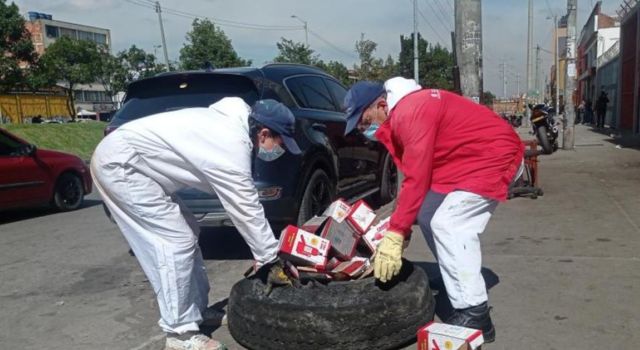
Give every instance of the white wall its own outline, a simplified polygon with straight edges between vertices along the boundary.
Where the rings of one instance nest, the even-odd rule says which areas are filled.
[[[620,27],[609,28],[599,29],[597,33],[598,37],[597,46],[597,56],[599,57],[609,49],[619,40],[620,36]]]

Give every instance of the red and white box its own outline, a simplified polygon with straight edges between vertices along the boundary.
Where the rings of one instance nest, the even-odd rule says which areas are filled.
[[[342,223],[347,217],[351,209],[351,206],[341,199],[338,199],[331,204],[325,211],[321,216],[325,216],[332,217],[336,222]]]
[[[300,228],[305,231],[317,234],[318,232],[329,218],[331,217],[327,216],[322,215],[324,216],[315,216],[303,224]]]
[[[301,265],[312,266],[319,269],[325,269],[327,262],[331,244],[328,240],[310,233],[289,224],[281,233],[279,245],[279,255],[285,259]]]
[[[321,236],[330,242],[332,251],[338,258],[345,261],[350,260],[355,256],[357,246],[361,237],[359,233],[346,221],[339,222],[332,218],[324,225],[321,234]]]
[[[384,236],[384,234],[388,229],[390,225],[390,217],[387,217],[379,222],[379,223],[371,227],[363,236],[363,241],[367,247],[371,250],[372,253],[375,253],[380,242]]]
[[[351,261],[342,262],[332,269],[331,272],[333,274],[343,274],[348,277],[353,278],[358,276],[364,272],[370,265],[369,259],[361,257],[354,257]]]
[[[370,227],[376,218],[376,213],[362,200],[360,200],[352,206],[350,211],[346,219],[360,234],[364,234]]]
[[[474,329],[434,322],[431,322],[418,331],[417,336],[418,339],[417,344],[417,350],[474,350],[479,349],[484,342],[482,331]]]

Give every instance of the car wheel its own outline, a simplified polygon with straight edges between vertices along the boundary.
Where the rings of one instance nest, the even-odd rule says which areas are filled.
[[[228,323],[230,334],[245,348],[265,350],[272,349],[284,350],[291,349],[396,349],[414,340],[418,329],[434,319],[435,304],[426,273],[405,259],[400,274],[389,284],[380,284],[371,277],[357,280],[324,284],[311,282],[299,287],[276,287],[269,295],[266,291],[266,285],[258,278],[244,279],[234,285],[229,296]]]
[[[381,178],[380,187],[380,191],[375,199],[379,205],[383,205],[390,202],[395,199],[398,193],[399,185],[399,178],[397,168],[390,154],[387,154],[385,157]]]
[[[334,197],[334,190],[330,179],[324,171],[318,169],[313,172],[307,183],[303,192],[299,207],[297,222],[297,225],[301,225],[307,221],[315,215],[320,215],[331,203]]]
[[[64,173],[57,180],[54,191],[53,204],[55,208],[61,211],[69,211],[77,209],[82,205],[84,196],[84,191],[82,179],[78,176],[72,173]]]

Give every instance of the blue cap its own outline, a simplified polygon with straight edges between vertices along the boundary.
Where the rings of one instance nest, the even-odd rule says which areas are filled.
[[[293,154],[300,154],[301,151],[294,139],[295,119],[293,114],[287,106],[272,99],[262,99],[264,100],[259,100],[253,105],[250,117],[254,119],[266,127],[277,133],[281,136],[287,150]]]
[[[373,102],[385,92],[383,84],[369,81],[360,81],[355,83],[347,93],[344,100],[345,111],[347,115],[346,118],[347,122],[346,124],[345,135],[351,132],[356,126],[360,120],[365,109],[369,107]]]

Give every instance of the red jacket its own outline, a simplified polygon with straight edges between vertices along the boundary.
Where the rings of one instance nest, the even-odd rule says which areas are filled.
[[[491,110],[464,97],[445,91],[433,89],[426,89],[414,92],[404,97],[390,112],[389,118],[381,125],[376,134],[377,139],[385,145],[404,176],[395,211],[391,217],[390,230],[408,235],[429,189],[444,194],[457,190],[464,190],[492,199],[502,201],[506,200],[508,188],[523,161],[524,145],[512,127]]]

